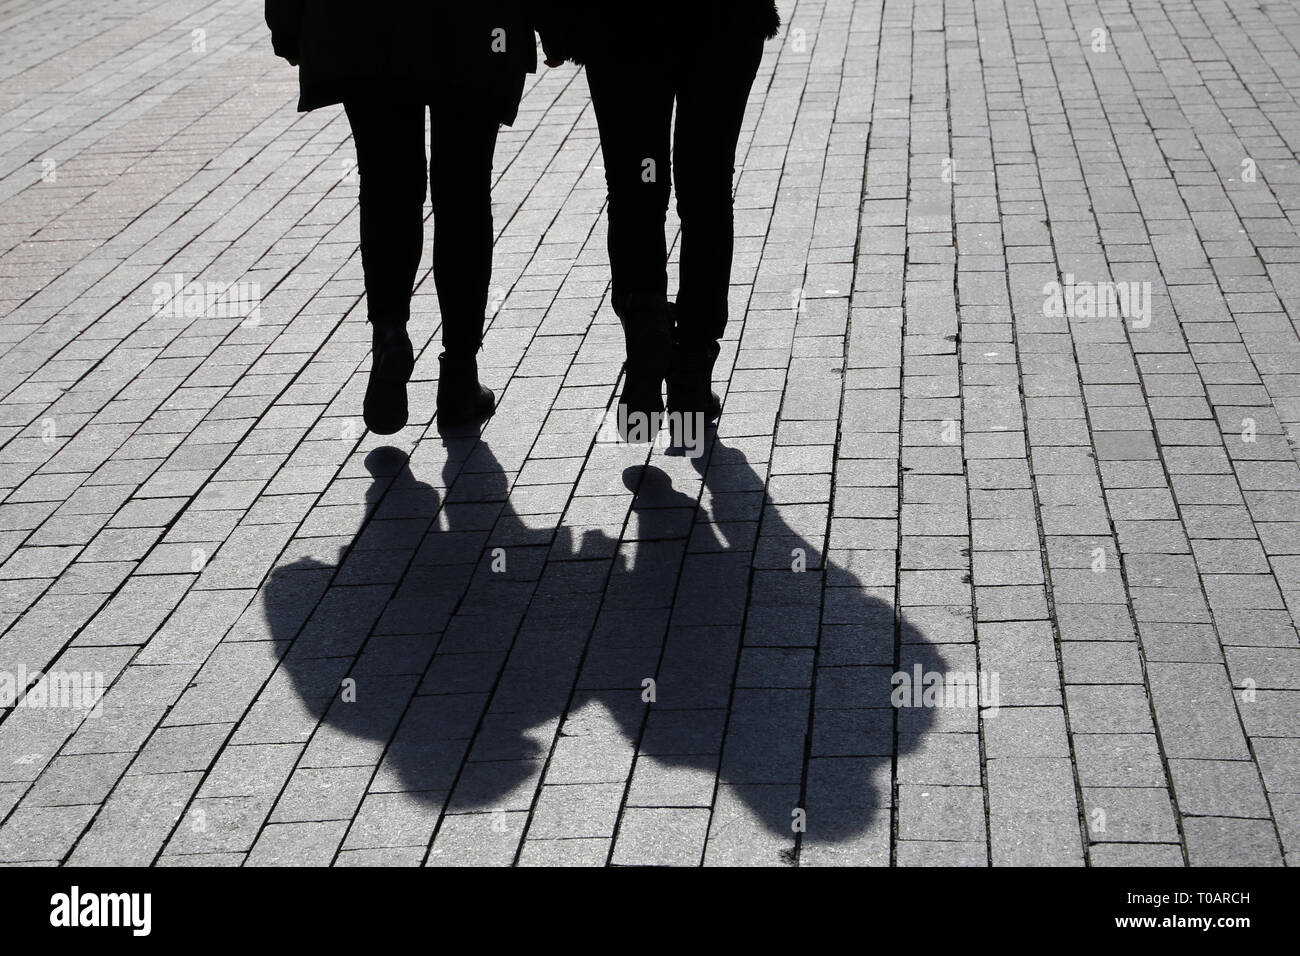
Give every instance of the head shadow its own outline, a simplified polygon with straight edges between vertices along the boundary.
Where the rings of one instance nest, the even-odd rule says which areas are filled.
[[[713,807],[710,836],[724,852],[731,838],[760,827],[767,850],[783,860],[858,844],[888,863],[894,786],[907,783],[907,755],[919,752],[936,721],[974,724],[975,715],[944,713],[909,688],[915,676],[945,673],[944,654],[846,565],[825,560],[825,505],[777,505],[742,451],[713,439],[676,481],[654,464],[626,468],[620,478],[634,498],[626,527],[602,523],[597,508],[569,506],[567,524],[551,516],[537,487],[515,488],[485,440],[444,441],[439,489],[415,477],[403,452],[382,447],[367,456],[366,520],[359,534],[337,542],[337,561],[302,556],[273,570],[262,601],[286,680],[318,727],[307,748],[323,761],[379,764],[371,790],[414,792],[452,812],[530,810],[539,781],[614,785],[634,771],[625,806]],[[854,566],[879,555],[845,551]]]

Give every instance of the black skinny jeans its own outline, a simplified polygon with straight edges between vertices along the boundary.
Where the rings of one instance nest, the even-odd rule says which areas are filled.
[[[412,295],[423,251],[424,201],[430,183],[434,224],[433,273],[441,312],[443,349],[450,355],[472,356],[480,347],[491,278],[493,235],[491,179],[498,124],[488,106],[451,95],[435,99],[431,106],[431,138],[427,171],[424,141],[426,105],[418,100],[376,96],[347,100],[344,105],[353,132],[360,180],[360,242],[370,323],[404,325],[409,321]]]
[[[667,292],[665,221],[674,177],[681,236],[678,308],[679,336],[693,345],[721,339],[728,319],[728,295],[734,243],[733,186],[735,154],[747,101],[760,62],[764,40],[761,36],[732,37],[719,44],[716,35],[702,30],[699,35],[680,39],[662,55],[625,55],[593,58],[585,69],[599,128],[608,188],[608,242],[615,312],[627,320],[629,302],[645,299],[664,300]],[[672,121],[674,101],[677,113],[675,131]]]

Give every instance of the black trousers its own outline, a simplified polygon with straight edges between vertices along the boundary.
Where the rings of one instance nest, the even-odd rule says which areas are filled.
[[[365,95],[343,103],[353,132],[360,180],[360,242],[370,323],[403,325],[409,320],[412,295],[423,251],[425,192],[431,192],[434,225],[433,272],[441,312],[443,348],[450,355],[473,355],[480,347],[491,278],[493,235],[491,179],[498,124],[491,109],[469,97],[437,97],[429,107],[419,100]],[[427,163],[424,143],[426,107],[431,115],[431,141]]]
[[[720,43],[716,34],[702,31],[670,42],[660,56],[627,55],[591,58],[585,69],[599,128],[608,189],[608,244],[615,312],[625,318],[629,302],[647,297],[663,300],[667,291],[667,250],[664,230],[671,188],[675,177],[677,211],[682,225],[678,303],[679,336],[690,343],[720,340],[728,319],[728,295],[734,243],[733,186],[735,154],[747,100],[762,56],[763,36],[731,37]]]

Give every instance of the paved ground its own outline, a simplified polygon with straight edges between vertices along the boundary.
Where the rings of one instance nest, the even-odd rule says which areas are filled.
[[[583,76],[568,68],[537,76],[498,152],[496,298],[484,359],[502,409],[481,434],[442,438],[431,425],[438,315],[428,276],[418,289],[416,423],[390,441],[365,434],[358,412],[369,358],[360,281],[353,149],[340,110],[297,115],[294,71],[272,57],[258,4],[241,0],[117,0],[112,5],[0,0],[0,627],[0,861],[85,864],[1276,864],[1300,860],[1300,338],[1300,12],[1293,3],[1198,0],[782,0],[788,30],[768,47],[742,138],[733,320],[719,369],[726,412],[704,458],[618,445],[599,428],[620,377],[620,332],[608,305],[600,159]],[[984,682],[978,710],[961,679]]]

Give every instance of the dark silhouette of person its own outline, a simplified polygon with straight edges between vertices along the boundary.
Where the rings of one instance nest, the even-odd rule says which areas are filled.
[[[558,722],[591,700],[604,705],[631,746],[663,764],[708,772],[768,831],[785,836],[784,856],[771,863],[795,863],[808,841],[831,849],[873,827],[890,827],[876,812],[888,804],[894,757],[917,746],[933,720],[932,710],[893,707],[890,674],[942,671],[935,648],[888,604],[867,594],[855,574],[824,561],[823,548],[792,530],[742,453],[713,441],[706,455],[692,460],[711,512],[654,465],[627,468],[622,481],[634,493],[631,525],[620,538],[597,529],[533,526],[510,505],[507,477],[486,443],[458,437],[447,441],[439,490],[412,476],[404,453],[384,447],[368,455],[367,523],[334,563],[303,558],[274,569],[262,593],[263,608],[292,685],[335,743],[340,735],[383,752],[384,787],[418,793],[458,810],[493,810],[522,785],[535,788]]]
[[[406,329],[423,248],[423,205],[426,192],[431,193],[434,224],[433,272],[441,314],[442,347],[436,414],[441,427],[458,427],[492,413],[495,396],[478,381],[477,356],[482,342],[492,266],[491,171],[498,129],[516,119],[526,73],[536,70],[536,41],[524,0],[360,4],[339,0],[266,0],[265,11],[275,53],[299,68],[301,112],[342,103],[352,129],[360,183],[360,243],[374,356],[363,408],[366,426],[377,434],[391,434],[406,426],[408,414],[406,387],[414,366],[414,351]],[[427,168],[424,142],[426,110],[432,123]]]
[[[651,441],[664,408],[662,393],[666,379],[668,416],[697,415],[710,422],[721,413],[721,402],[711,389],[712,372],[728,317],[728,294],[734,246],[733,179],[736,149],[748,97],[761,59],[764,40],[775,36],[781,22],[773,0],[657,0],[651,3],[614,3],[603,0],[540,0],[547,17],[542,38],[549,66],[568,60],[584,65],[599,129],[608,190],[608,252],[613,284],[612,305],[624,328],[627,352],[625,381],[620,403],[620,426],[629,441]],[[679,290],[675,304],[667,303],[665,220],[674,178],[681,231]]]

